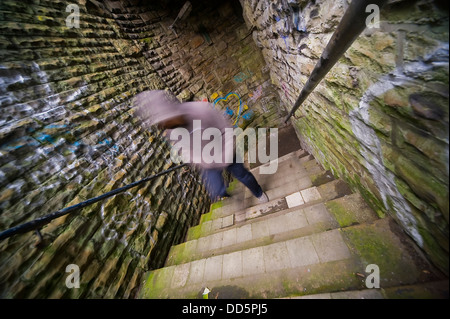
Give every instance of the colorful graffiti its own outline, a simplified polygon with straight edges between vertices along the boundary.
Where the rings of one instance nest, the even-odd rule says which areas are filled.
[[[233,79],[236,83],[241,83],[245,81],[247,79],[253,76],[253,73],[249,70],[245,71],[243,71],[237,74]]]
[[[281,38],[284,40],[286,47],[287,50],[289,50],[289,46],[286,40],[289,37],[283,34],[282,35],[283,31],[284,30],[278,30]],[[277,17],[275,17],[275,18],[277,22],[281,21],[281,18]],[[285,24],[286,24],[286,19],[283,19]]]
[[[214,107],[216,107],[216,105],[222,101],[226,103],[230,98],[230,100],[228,103],[232,102],[232,106],[234,103],[234,107],[230,107],[229,105],[225,105],[226,109],[225,110],[225,115],[230,117],[230,118],[235,121],[233,122],[233,126],[237,126],[238,123],[243,111],[244,110],[248,109],[248,106],[243,104],[241,98],[238,93],[232,92],[223,97],[216,97],[213,103]],[[237,105],[237,109],[236,111],[236,107]]]
[[[289,96],[288,85],[284,82],[282,82],[282,86],[281,84],[282,89],[285,94],[287,100],[289,100]]]

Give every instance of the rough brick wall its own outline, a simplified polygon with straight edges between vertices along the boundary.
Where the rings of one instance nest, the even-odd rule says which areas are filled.
[[[324,166],[359,190],[381,215],[391,214],[439,268],[448,273],[448,114],[448,4],[444,1],[392,1],[381,11],[380,28],[366,29],[338,62],[296,113],[293,122],[304,147],[311,151]],[[347,7],[348,1],[267,1],[241,0],[248,27],[255,28],[253,36],[270,67],[271,78],[286,106],[290,110]]]
[[[159,132],[144,130],[133,115],[129,99],[142,90],[169,88],[144,55],[140,43],[130,38],[111,14],[112,8],[94,1],[78,1],[80,28],[69,28],[65,21],[71,12],[66,12],[67,5],[74,1],[5,1],[0,3],[0,230],[6,229],[101,194],[171,167],[167,145],[158,136]],[[76,213],[58,219],[42,229],[43,242],[36,248],[37,236],[32,233],[14,236],[0,242],[0,296],[4,298],[124,298],[133,297],[140,284],[141,277],[146,270],[161,266],[171,245],[180,241],[187,230],[210,205],[195,171],[178,171]],[[65,271],[68,264],[79,265],[81,288],[69,290],[64,283],[68,275]],[[124,6],[132,7],[131,3],[123,2]]]
[[[123,10],[123,1],[109,1],[107,5],[111,8],[116,22],[132,39],[141,44],[144,55],[166,85],[181,101],[196,100],[207,100],[212,103],[219,99],[215,106],[230,115],[238,127],[277,127],[286,111],[279,108],[279,98],[271,83],[268,68],[259,49],[255,44],[242,16],[242,8],[237,0],[214,2],[203,0],[193,0],[190,13],[185,19],[177,21],[172,31],[170,28],[186,1],[178,0],[166,5],[162,2],[156,3],[139,3]],[[234,95],[230,95],[228,100],[219,100],[231,93],[236,93],[241,101]],[[239,102],[241,102],[241,108],[239,112]]]

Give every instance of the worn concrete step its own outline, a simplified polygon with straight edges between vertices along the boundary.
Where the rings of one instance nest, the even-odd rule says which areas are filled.
[[[263,296],[267,290],[272,290],[275,282],[277,287],[297,272],[303,272],[307,269],[312,269],[333,268],[330,263],[341,262],[350,266],[355,263],[351,261],[351,254],[339,230],[334,230],[326,232],[267,245],[243,250],[227,254],[219,255],[153,271],[148,276],[140,297],[149,298],[195,298],[202,287],[217,288],[232,285],[248,292],[249,297],[279,297],[277,289],[273,290],[270,295]],[[285,274],[287,278],[280,280]]]
[[[286,240],[305,236],[333,229],[340,226],[328,211],[324,204],[320,203],[303,209],[295,207],[252,220],[247,223],[236,225],[219,232],[183,243],[172,247],[166,261],[166,266],[184,263],[195,260],[255,247]]]
[[[346,227],[375,221],[379,218],[358,193],[354,193],[326,202],[303,208],[294,207],[250,220],[244,224],[237,224],[216,233],[186,242],[172,247],[167,259],[166,265],[178,264],[219,254],[227,253],[243,249],[312,234],[340,227]]]
[[[226,211],[228,212],[214,210],[201,219],[201,224],[190,228],[187,233],[186,241],[197,239],[217,232],[229,227],[266,215],[294,207],[305,208],[321,202],[332,200],[352,193],[346,183],[340,180],[334,180],[328,183],[316,187],[312,187],[298,191],[283,197],[239,211]]]
[[[399,287],[389,287],[385,289],[381,289],[382,294],[385,299],[449,299],[449,281],[447,278],[446,280],[442,280],[420,283],[420,284],[397,286]]]
[[[316,174],[322,170],[313,157],[304,151],[301,150],[284,156],[284,157],[277,159],[278,165],[276,172],[272,174],[260,174],[261,167],[266,167],[268,164],[252,169],[251,171],[259,183],[265,191],[278,187],[287,182],[291,182],[303,177]],[[230,184],[234,184],[228,190],[229,194],[233,195],[232,198],[222,200],[220,206],[223,209],[243,209],[248,207],[248,203],[243,200],[247,197],[253,197],[250,191],[243,185],[235,180]]]
[[[328,173],[319,167],[312,172],[302,172],[298,174],[292,174],[281,182],[271,183],[270,187],[264,186],[263,187],[267,194],[270,200],[274,200],[292,193],[291,190],[302,190],[315,184],[320,186],[324,184],[316,181],[320,178]],[[222,201],[217,202],[211,205],[210,213],[212,212],[215,217],[222,217],[253,206],[257,204],[258,200],[253,196],[249,190],[241,188],[244,191],[236,192],[232,197]],[[343,190],[347,193],[349,193],[349,188],[343,186],[344,182],[340,182],[339,188]],[[335,179],[331,176],[325,180],[325,184],[334,180]],[[233,181],[233,183],[237,184],[241,187],[244,187],[237,181]],[[278,177],[273,177],[274,181],[278,179]]]
[[[270,201],[273,201],[282,198],[295,192],[304,190],[313,186],[310,177],[303,177],[290,182],[289,182],[279,187],[265,191]],[[259,205],[258,199],[253,196],[251,198],[247,198],[245,205],[238,206],[232,207],[225,207],[221,206],[221,202],[216,202],[211,206],[212,208],[209,213],[202,215],[200,223],[204,220],[208,220],[227,216],[236,212],[244,210],[251,207]],[[244,199],[238,199],[237,195],[232,197],[236,201],[240,200],[243,201]],[[242,194],[239,196],[242,198]]]
[[[300,150],[293,152],[286,155],[277,159],[277,171],[273,174],[261,174],[264,175],[274,175],[278,173],[283,172],[288,168],[297,167],[303,168],[301,163],[306,161],[313,160],[313,157],[306,152],[307,151]],[[250,169],[248,164],[244,162],[244,165],[254,176],[259,177],[261,168],[260,166],[256,167],[257,168]],[[240,192],[244,190],[246,187],[239,183],[237,183],[236,189]],[[272,163],[269,163],[262,166],[262,167],[266,167]],[[233,193],[233,191],[230,192]]]
[[[300,149],[298,150],[290,153],[280,157],[277,160],[279,165],[285,162],[293,159],[297,161],[306,157],[310,156],[310,155],[307,151]],[[267,163],[254,168],[249,169],[254,174],[259,174],[260,168],[262,166],[269,166],[270,164],[271,163]]]
[[[372,289],[353,290],[337,292],[331,292],[316,294],[289,297],[281,298],[279,299],[385,299],[380,289],[370,288]]]
[[[310,155],[309,155],[298,158],[295,156],[287,159],[283,161],[277,160],[270,162],[252,170],[251,171],[254,176],[258,179],[259,178],[275,176],[285,176],[289,174],[289,173],[298,169],[305,170],[305,167],[311,167],[311,164],[304,164],[315,159]],[[264,169],[266,169],[270,166],[277,169],[272,173],[264,173]]]
[[[258,198],[254,197],[248,189],[244,189],[239,193],[235,194],[227,200],[233,200],[235,204],[228,204],[220,202],[217,202],[212,205],[210,211],[215,218],[219,217],[223,217],[259,204]],[[284,184],[278,185],[272,185],[273,187],[269,189],[265,188],[262,184],[263,189],[266,193],[270,201],[272,201],[286,196],[294,192],[309,188],[312,186],[311,178],[307,175],[304,174],[294,175],[294,177],[290,181],[286,181]]]
[[[256,179],[270,199],[275,199],[278,194],[274,194],[272,190],[282,190],[286,184],[290,184],[293,186],[297,183],[302,188],[305,183],[312,185],[310,176],[323,171],[319,166],[311,165],[312,169],[307,169],[303,167],[302,163],[292,164],[286,161],[284,166],[279,167],[279,170],[274,174],[257,176],[259,175],[254,174]],[[241,210],[247,208],[256,204],[258,200],[243,184],[234,179],[232,183],[232,187],[233,189],[231,193],[232,197],[223,200],[212,205],[211,210],[216,210],[226,214],[232,211]]]
[[[419,251],[415,250],[411,239],[404,234],[394,220],[388,217],[369,224],[357,225],[256,247],[171,266],[149,272],[140,293],[140,298],[198,298],[205,287],[209,288],[213,298],[277,298],[367,289],[366,281],[371,273],[367,266],[377,265],[379,272],[380,287],[384,289],[406,285],[413,285],[446,279],[434,270]]]
[[[200,224],[189,229],[187,234],[186,241],[191,240],[206,236],[239,223],[241,223],[261,216],[270,214],[290,208],[300,206],[310,205],[311,203],[304,200],[300,192],[308,193],[312,192],[317,196],[310,199],[315,203],[321,200],[320,195],[315,187],[314,189],[308,189],[288,195],[288,196],[280,198],[239,211],[234,211],[230,212],[226,215],[222,214],[218,216],[213,211],[209,216],[203,217]]]
[[[406,285],[384,288],[375,288],[359,290],[325,293],[302,296],[298,296],[283,298],[281,299],[449,299],[449,280],[440,280],[438,281],[434,281],[411,285]]]

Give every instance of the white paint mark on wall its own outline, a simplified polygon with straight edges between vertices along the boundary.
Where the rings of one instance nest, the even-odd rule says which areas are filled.
[[[383,162],[383,156],[380,142],[373,128],[370,127],[370,113],[369,115],[370,104],[374,98],[381,95],[397,86],[402,84],[410,80],[396,70],[392,73],[382,77],[365,92],[360,101],[358,108],[350,112],[349,114],[353,132],[360,143],[363,155],[366,160],[365,166],[371,174],[381,194],[384,205],[387,210],[391,209],[389,204],[391,204],[398,219],[405,228],[420,246],[423,246],[423,239],[417,229],[417,222],[415,218],[412,214],[411,209],[406,200],[399,191],[394,180],[394,174],[387,170]]]

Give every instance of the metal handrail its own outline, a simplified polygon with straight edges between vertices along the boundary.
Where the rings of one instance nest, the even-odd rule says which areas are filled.
[[[285,120],[285,124],[296,111],[320,82],[337,62],[366,27],[366,20],[369,14],[365,11],[369,4],[376,5],[381,9],[388,0],[353,0],[344,14],[340,22],[328,43],[315,67],[303,88],[292,109]]]
[[[60,217],[81,209],[108,198],[118,194],[145,183],[151,180],[169,173],[183,167],[188,164],[184,163],[141,180],[111,191],[97,197],[89,199],[85,201],[69,207],[64,208],[55,212],[36,219],[32,221],[14,227],[6,230],[0,233],[0,240],[5,239],[14,235],[24,233],[35,230],[38,232],[38,235],[41,239],[41,235],[39,229],[53,220]]]

